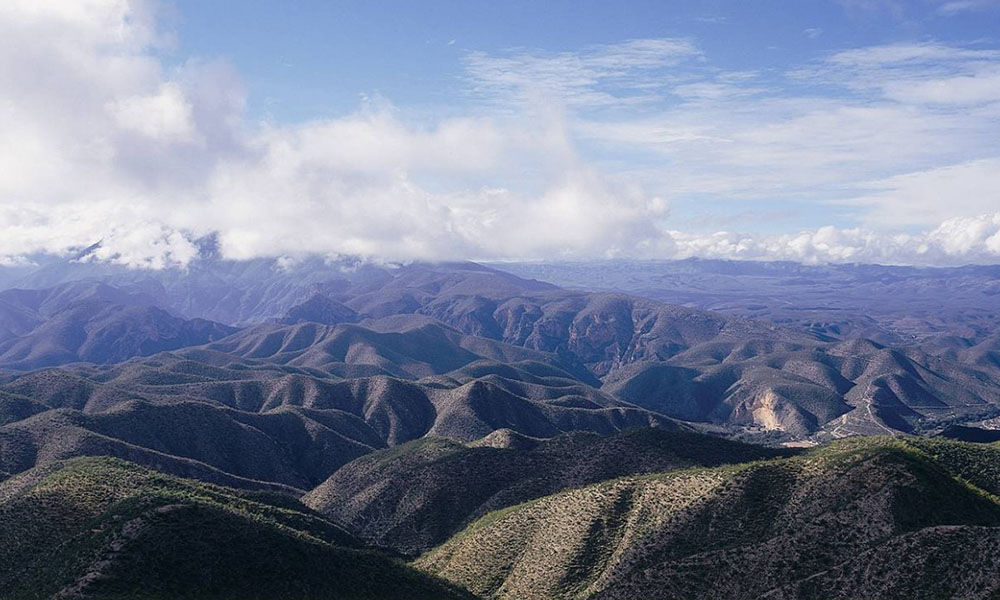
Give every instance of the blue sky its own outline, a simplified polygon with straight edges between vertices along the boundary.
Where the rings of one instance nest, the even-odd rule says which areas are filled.
[[[355,110],[361,95],[381,94],[401,106],[437,110],[465,100],[464,61],[471,52],[500,53],[519,48],[571,53],[596,44],[615,44],[631,39],[686,38],[699,45],[712,67],[730,70],[786,70],[849,48],[896,43],[932,41],[992,47],[1000,43],[1000,8],[984,2],[967,5],[916,0],[905,2],[804,0],[800,1],[634,1],[612,2],[590,0],[522,1],[304,1],[244,0],[236,10],[232,2],[180,0],[173,3],[179,41],[178,56],[225,57],[236,65],[248,85],[251,114],[287,122],[319,118]]]
[[[559,259],[704,257],[930,264],[1000,261],[1000,0],[923,0],[430,2],[117,0],[9,0],[0,4],[0,73],[0,223],[8,234],[0,243],[0,262],[39,252],[64,253],[102,239],[102,259],[155,268],[186,263],[195,255],[198,237],[214,234],[228,257],[359,254],[377,259]]]

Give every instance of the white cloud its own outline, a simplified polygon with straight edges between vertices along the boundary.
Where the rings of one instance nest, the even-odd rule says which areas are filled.
[[[5,3],[0,10],[0,37],[12,42],[0,46],[0,165],[0,223],[4,228],[0,256],[65,251],[103,241],[94,257],[148,268],[185,263],[197,254],[192,239],[215,232],[226,255],[237,258],[314,252],[372,255],[388,258],[446,258],[630,253],[663,237],[654,222],[664,215],[664,204],[631,185],[590,168],[576,156],[558,112],[528,121],[521,118],[452,118],[429,124],[406,124],[387,103],[375,101],[352,115],[291,126],[246,124],[242,86],[226,64],[191,62],[166,72],[152,51],[165,48],[170,37],[156,29],[155,7],[142,2],[96,1],[85,3]],[[640,40],[594,51],[581,68],[597,78],[623,76],[633,67],[653,68],[691,50],[682,42]]]
[[[615,182],[563,154],[565,139],[509,129],[503,135],[493,123],[446,122],[436,130],[414,132],[382,111],[298,128],[268,130],[255,142],[263,154],[221,164],[209,184],[209,204],[185,226],[194,230],[201,219],[213,224],[225,223],[219,237],[225,254],[243,259],[266,252],[280,254],[310,252],[374,255],[391,258],[445,258],[603,254],[618,249],[626,254],[662,235],[650,221],[663,216],[666,206],[628,185]],[[415,179],[454,181],[469,178],[478,183],[502,170],[523,171],[526,167],[503,150],[542,171],[530,178],[536,194],[482,184],[432,193]]]
[[[930,225],[941,222],[954,215],[957,207],[970,216],[1000,209],[1000,158],[990,158],[895,176],[866,184],[876,191],[871,194],[853,198],[850,203],[868,208],[864,217],[870,224],[887,226],[916,225]]]
[[[167,142],[171,141],[188,142],[195,140],[195,128],[191,105],[180,88],[176,83],[169,82],[163,84],[155,94],[130,96],[110,102],[108,108],[119,125],[126,130],[131,130],[159,141]]]
[[[958,61],[996,58],[997,52],[993,50],[970,49],[931,42],[924,43],[904,43],[863,47],[839,52],[828,58],[826,62],[830,64],[854,69],[906,65],[918,65],[924,68],[942,66],[948,61]]]
[[[836,53],[817,69],[800,71],[798,75],[814,81],[830,81],[861,91],[877,91],[885,99],[907,105],[938,104],[981,104],[1000,101],[1000,50],[964,48],[934,43],[911,43],[860,48]]]
[[[500,56],[472,53],[466,63],[470,93],[487,101],[463,117],[412,122],[383,100],[370,102],[356,113],[297,125],[253,124],[244,115],[245,91],[234,69],[224,62],[188,61],[168,70],[157,56],[171,48],[171,35],[158,27],[156,5],[138,0],[7,1],[0,9],[0,224],[0,262],[35,252],[63,253],[102,240],[95,258],[154,268],[189,262],[197,253],[193,239],[216,232],[224,255],[235,258],[323,253],[374,256],[390,259],[714,256],[808,260],[907,262],[996,261],[1000,247],[996,211],[1000,209],[998,105],[993,95],[998,57],[992,52],[932,44],[872,48],[841,53],[795,77],[812,85],[838,86],[841,95],[790,94],[760,73],[715,70],[690,39],[635,40],[573,52],[511,51]],[[787,236],[667,232],[668,205],[706,196],[752,211],[757,201],[806,197],[854,210],[867,228],[825,228]],[[907,225],[931,227],[944,224],[923,234],[883,233]]]
[[[664,38],[660,39],[634,39],[619,44],[594,46],[579,52],[550,53],[539,51],[518,50],[495,56],[475,51],[466,57],[467,72],[472,81],[472,91],[492,103],[516,101],[555,101],[573,106],[594,108],[646,102],[654,98],[653,91],[669,80],[666,70],[680,63],[701,57],[701,52],[689,39]]]
[[[1000,185],[1000,170],[990,168],[1000,156],[1000,51],[927,43],[867,47],[836,53],[827,59],[789,73],[789,82],[752,74],[741,79],[725,78],[714,72],[687,74],[696,81],[675,84],[669,91],[683,102],[664,101],[655,109],[627,119],[599,119],[577,114],[573,129],[577,136],[610,156],[623,152],[634,158],[629,173],[672,201],[678,211],[709,198],[720,207],[737,202],[741,211],[756,204],[816,205],[832,214],[837,204],[847,208],[859,222],[891,228],[934,223],[952,216],[969,216],[1000,209],[1000,200],[993,191]],[[960,175],[944,177],[964,165],[972,165]],[[909,184],[915,177],[928,184],[922,187]]]
[[[943,15],[950,16],[966,12],[972,12],[1000,8],[1000,1],[996,0],[943,0],[937,11]]]
[[[894,81],[884,85],[885,94],[888,98],[905,103],[918,104],[944,104],[967,105],[982,104],[1000,101],[1000,66],[994,64],[982,67],[975,72],[936,79],[926,80]]]
[[[916,234],[856,228],[842,229],[830,226],[795,234],[773,235],[754,235],[725,232],[702,234],[675,231],[671,232],[676,248],[673,258],[700,257],[751,260],[789,260],[813,264],[853,262],[891,264],[942,265],[979,263],[994,264],[1000,261],[1000,212],[948,219],[933,229]]]
[[[839,4],[849,11],[856,12],[881,13],[886,13],[896,19],[900,19],[904,16],[906,5],[902,0],[836,0]]]

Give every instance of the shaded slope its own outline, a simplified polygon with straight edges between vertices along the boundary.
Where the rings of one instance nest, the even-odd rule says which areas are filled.
[[[552,285],[526,279],[478,264],[465,262],[429,264],[381,265],[347,257],[335,260],[324,257],[308,257],[294,261],[270,259],[224,260],[219,258],[215,239],[204,239],[200,256],[189,263],[185,269],[167,268],[156,270],[134,269],[96,260],[49,261],[18,279],[14,285],[23,288],[48,288],[62,284],[96,280],[129,292],[157,298],[160,306],[186,318],[203,318],[238,326],[252,325],[284,317],[295,307],[307,302],[318,292],[369,316],[381,316],[409,312],[440,295],[479,295],[491,298],[508,297],[524,291],[555,289]]]
[[[27,370],[76,362],[115,363],[137,356],[148,356],[162,351],[202,344],[231,335],[237,329],[202,319],[183,320],[155,306],[139,303],[148,299],[140,296],[133,296],[101,284],[86,286],[78,284],[47,290],[10,290],[3,292],[9,302],[17,301],[26,315],[16,326],[9,322],[0,334],[0,366],[12,369]],[[0,310],[0,320],[11,315]]]
[[[528,435],[546,437],[579,430],[607,433],[634,427],[679,428],[675,421],[621,401],[570,377],[541,353],[531,355],[549,362],[527,361],[503,363],[477,358],[455,371],[416,381],[383,375],[340,378],[311,367],[275,364],[263,359],[237,357],[215,350],[198,347],[114,366],[79,365],[72,368],[42,370],[16,376],[0,386],[0,469],[12,474],[45,463],[81,455],[113,455],[177,474],[240,487],[258,487],[277,484],[300,490],[312,489],[345,463],[369,452],[434,434],[471,442],[503,427]],[[426,351],[465,352],[460,346]]]
[[[994,552],[1000,545],[1000,507],[995,498],[965,483],[926,453],[906,443],[876,438],[842,442],[790,459],[646,477],[628,477],[558,494],[489,514],[416,563],[489,598],[693,598],[772,597],[814,598],[845,597],[979,598],[1000,592],[1000,560]]]
[[[970,265],[958,267],[916,267],[856,264],[805,265],[792,262],[729,261],[702,259],[690,259],[674,261],[645,261],[625,260],[555,263],[506,263],[495,266],[522,276],[539,278],[565,287],[595,290],[614,290],[666,302],[772,322],[840,339],[866,337],[884,344],[923,344],[945,338],[963,338],[974,343],[985,335],[995,335],[1000,317],[996,310],[996,298],[1000,290],[1000,272],[996,265]]]
[[[265,360],[271,363],[338,372],[342,365],[364,365],[370,367],[372,374],[385,374],[406,378],[418,378],[447,373],[479,360],[487,359],[499,362],[534,361],[549,364],[563,370],[568,377],[575,367],[564,363],[555,355],[526,349],[482,338],[466,335],[431,319],[411,317],[365,323],[365,327],[349,324],[330,326],[313,323],[303,323],[290,326],[264,325],[246,329],[223,340],[207,345],[206,350],[223,353],[236,357]]]
[[[666,361],[630,363],[604,379],[604,390],[634,404],[677,418],[718,423],[759,430],[781,432],[792,438],[818,434],[821,441],[853,434],[881,434],[888,428],[904,432],[915,432],[955,418],[992,415],[1000,410],[996,400],[1000,385],[1000,370],[992,370],[942,359],[917,350],[888,348],[861,339],[801,348],[783,343],[713,342],[689,348]]]
[[[498,427],[511,427],[530,435],[547,436],[574,429],[608,431],[650,422],[650,411],[676,419],[709,423],[731,434],[780,442],[805,438],[822,441],[854,434],[935,432],[947,425],[1000,416],[1000,362],[996,336],[940,339],[926,349],[887,347],[863,340],[834,341],[828,336],[617,294],[563,290],[470,263],[384,267],[307,261],[283,271],[267,261],[231,263],[205,258],[188,273],[128,274],[106,269],[120,289],[96,281],[74,282],[46,290],[10,290],[0,293],[0,361],[19,368],[86,360],[107,364],[173,347],[189,360],[214,366],[271,364],[274,381],[243,383],[197,381],[195,375],[167,392],[254,412],[296,402],[297,397],[359,401],[362,407],[336,408],[364,418],[389,445],[430,433],[472,440]],[[146,304],[154,300],[185,315],[199,307],[252,315],[285,316],[286,322],[258,325],[217,340],[229,330],[218,324],[180,320]],[[558,377],[604,389],[603,397],[577,389],[557,397]],[[363,379],[332,395],[300,374],[315,379]],[[517,382],[486,380],[452,392],[471,382],[461,370],[492,368],[498,377]],[[120,400],[104,389],[81,410],[105,410]],[[524,387],[544,370],[545,397]],[[410,402],[393,393],[358,399],[367,390],[399,389]],[[31,410],[22,405],[9,409],[6,421]],[[120,397],[135,393],[148,400],[150,390],[128,388]],[[503,365],[519,364],[516,375],[500,373]],[[416,389],[395,380],[421,380]],[[265,296],[250,298],[249,289],[258,289]],[[606,403],[607,397],[618,397],[617,407]]]
[[[78,459],[27,472],[0,485],[0,598],[138,598],[161,599],[186,597],[237,598],[459,598],[467,597],[394,561],[358,548],[358,544],[349,534],[288,498],[272,494],[250,493],[168,477],[122,461],[106,459]]]
[[[786,440],[808,437],[820,441],[853,434],[935,431],[946,425],[1000,416],[1000,364],[996,335],[938,338],[925,349],[887,347],[862,340],[836,341],[829,335],[676,306],[622,294],[564,290],[470,263],[388,266],[307,262],[280,268],[267,261],[231,263],[205,257],[187,273],[126,273],[90,266],[66,268],[103,274],[121,289],[96,282],[76,282],[45,290],[10,290],[0,293],[0,359],[19,368],[81,360],[108,362],[217,338],[224,332],[204,331],[191,322],[171,323],[145,304],[155,300],[179,314],[209,316],[228,311],[257,321],[284,317],[286,324],[258,325],[185,354],[200,362],[254,360],[342,378],[388,376],[399,379],[420,379],[446,375],[484,359],[499,364],[534,362],[547,365],[582,383],[597,386],[631,404],[675,418],[712,423],[736,433]],[[480,420],[468,404],[455,413],[463,424]],[[395,432],[419,429],[426,423],[426,409],[414,427],[396,420]],[[235,395],[247,403],[258,393],[249,386]],[[465,439],[485,434],[479,423],[463,433]],[[118,308],[86,313],[106,304]],[[551,435],[536,427],[534,435]]]
[[[359,458],[343,467],[302,499],[305,504],[349,526],[365,540],[408,554],[418,554],[442,542],[473,520],[487,512],[567,489],[629,474],[660,472],[683,467],[740,462],[781,455],[780,451],[736,443],[698,434],[647,429],[626,431],[606,437],[588,433],[573,433],[546,440],[525,437],[507,430],[498,430],[477,443],[466,445],[442,438],[428,438]]]
[[[317,293],[304,302],[291,308],[281,322],[287,324],[293,324],[305,322],[310,322],[331,325],[342,323],[349,323],[357,321],[359,317],[357,313],[345,305],[327,296]]]
[[[103,455],[120,457],[154,467],[163,471],[241,487],[267,487],[268,482],[296,489],[308,489],[346,462],[384,445],[382,440],[361,430],[360,440],[351,438],[350,424],[335,429],[310,416],[308,411],[285,410],[262,414],[244,413],[197,402],[162,405],[133,401],[102,413],[88,414],[68,409],[51,410],[0,428],[0,468],[13,474],[41,464],[82,455]]]

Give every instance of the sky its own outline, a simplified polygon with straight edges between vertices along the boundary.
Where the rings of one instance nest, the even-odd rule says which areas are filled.
[[[550,260],[715,258],[938,265],[1000,262],[1000,0],[520,1],[46,0],[3,0],[0,17],[0,263],[16,263],[42,253],[64,255],[101,242],[90,258],[149,268],[184,266],[197,256],[199,241],[211,237],[229,259],[349,255],[381,260]]]

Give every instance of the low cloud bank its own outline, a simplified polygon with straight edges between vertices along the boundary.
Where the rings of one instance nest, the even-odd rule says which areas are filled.
[[[694,257],[755,260],[789,260],[813,264],[824,263],[868,263],[922,265],[990,264],[1000,262],[1000,212],[972,217],[958,217],[946,220],[937,227],[920,233],[897,233],[858,228],[840,229],[830,226],[795,234],[757,236],[728,232],[696,234],[675,231],[670,233],[675,243],[673,258]]]

